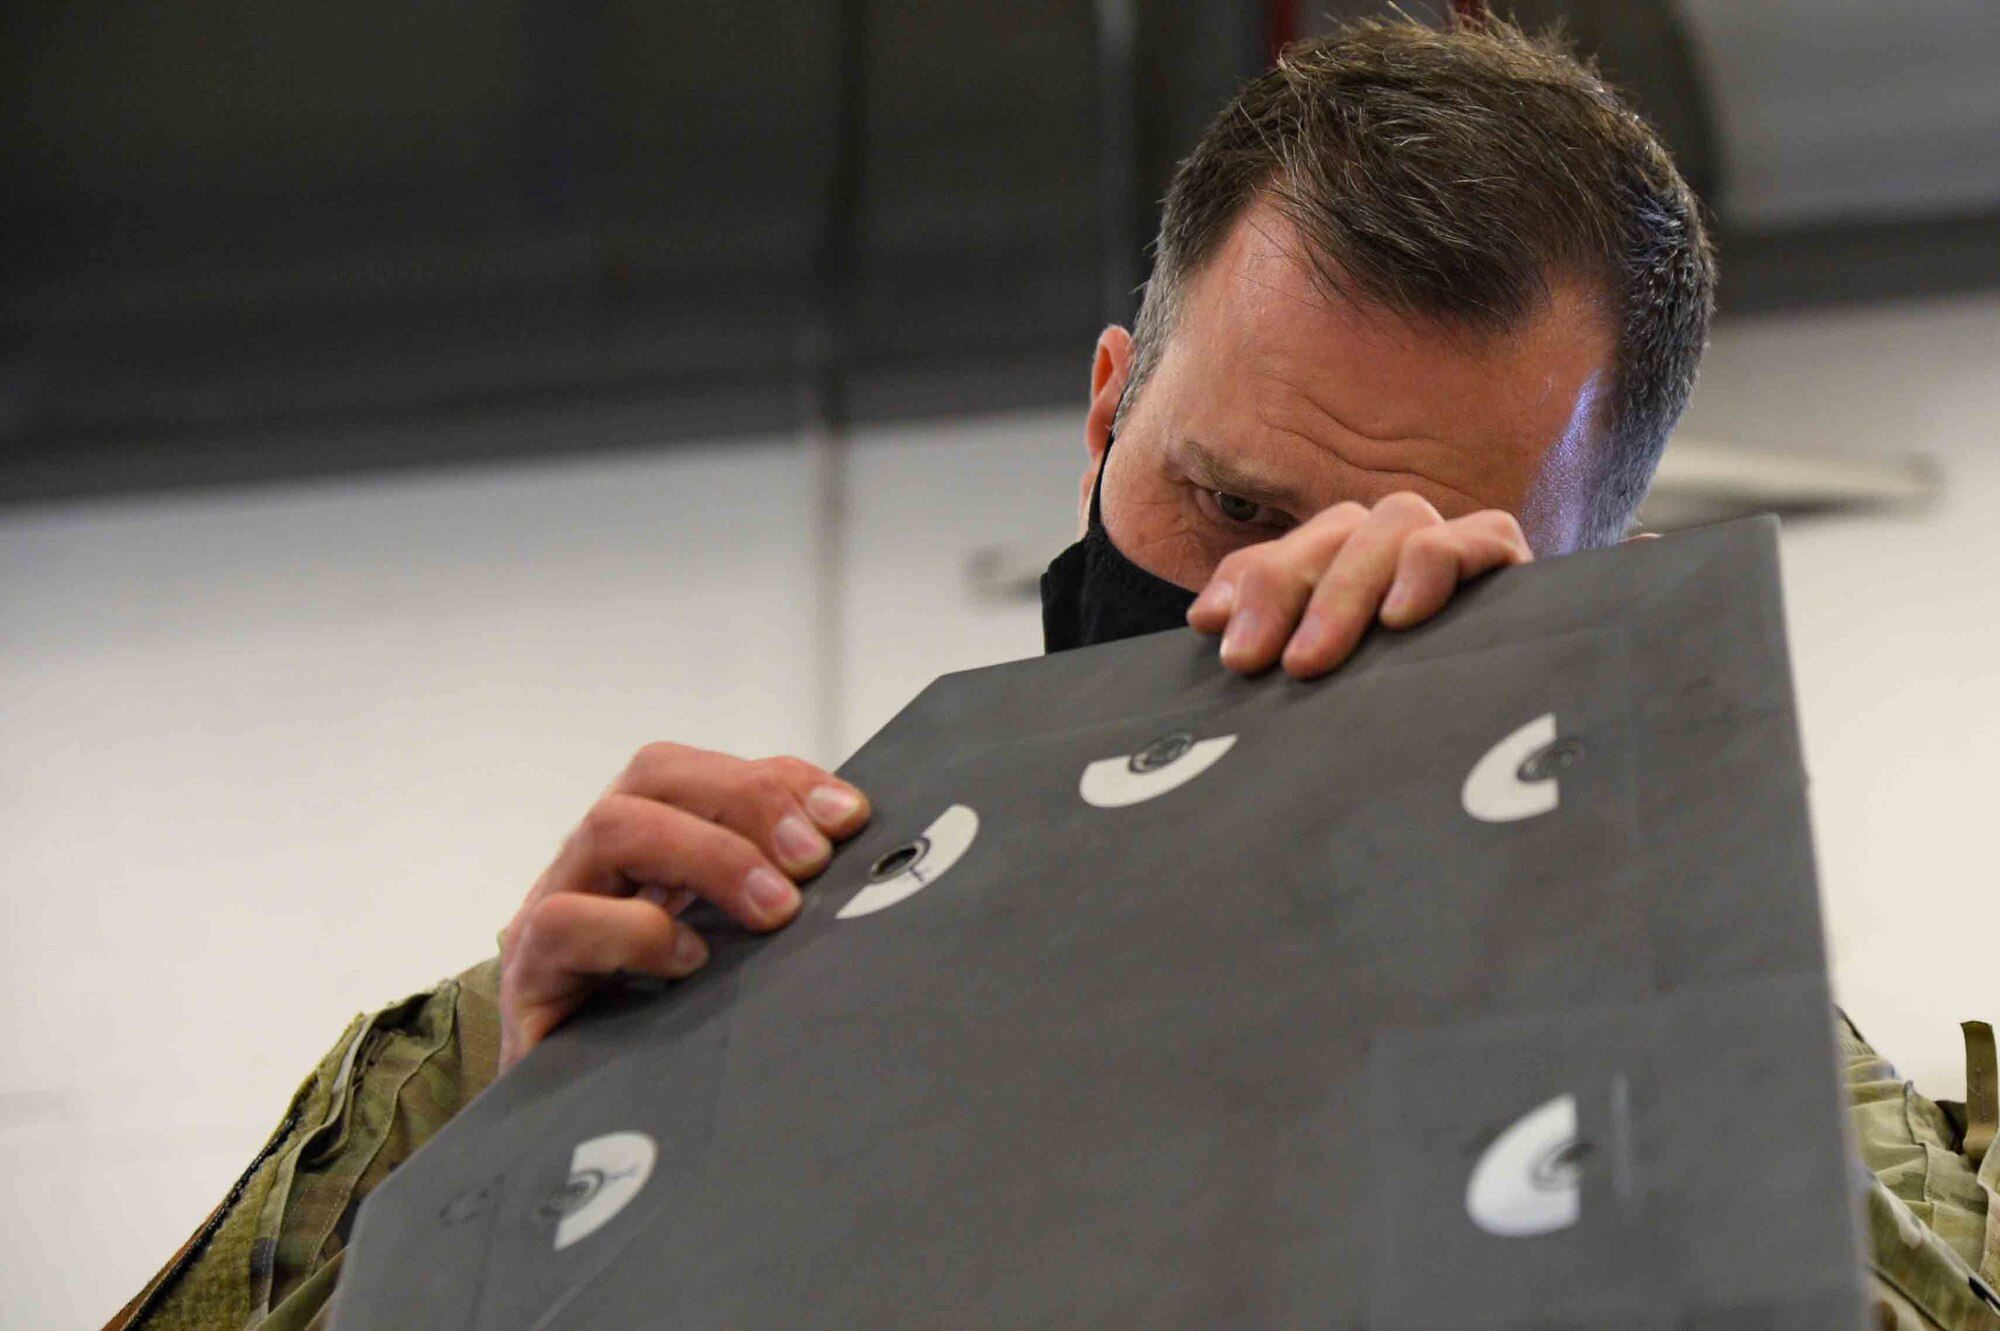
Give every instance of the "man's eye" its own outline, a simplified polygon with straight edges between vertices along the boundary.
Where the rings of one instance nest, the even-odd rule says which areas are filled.
[[[1240,496],[1217,490],[1209,490],[1204,493],[1220,517],[1231,524],[1246,526],[1254,525],[1276,527],[1288,525],[1283,514],[1269,507]]]
[[[1237,522],[1248,523],[1255,521],[1261,510],[1261,506],[1247,499],[1215,490],[1212,494],[1219,509],[1225,517]]]

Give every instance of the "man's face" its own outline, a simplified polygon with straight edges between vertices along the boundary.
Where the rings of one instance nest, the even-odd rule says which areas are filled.
[[[1558,287],[1548,306],[1510,334],[1471,341],[1328,297],[1301,260],[1289,224],[1261,204],[1245,212],[1217,254],[1188,287],[1175,333],[1121,428],[1103,484],[1103,520],[1119,550],[1141,567],[1184,588],[1199,589],[1230,550],[1268,539],[1342,500],[1371,504],[1395,491],[1415,491],[1448,519],[1492,507],[1515,514],[1536,551],[1547,555],[1576,547],[1602,445],[1600,397],[1611,382],[1614,339],[1605,319],[1584,289]],[[1114,327],[1099,339],[1087,436],[1091,459],[1083,480],[1084,512],[1131,363],[1130,337]]]

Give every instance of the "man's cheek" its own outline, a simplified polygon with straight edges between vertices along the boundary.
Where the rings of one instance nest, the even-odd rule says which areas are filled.
[[[1199,591],[1230,548],[1191,505],[1174,496],[1156,496],[1132,506],[1129,529],[1112,532],[1125,557],[1150,573],[1188,589]]]

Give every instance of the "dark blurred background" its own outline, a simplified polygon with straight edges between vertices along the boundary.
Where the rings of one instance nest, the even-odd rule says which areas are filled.
[[[895,0],[787,0],[735,5],[588,0],[158,4],[15,0],[0,23],[0,197],[7,200],[0,357],[0,498],[14,500],[298,475],[789,428],[825,413],[864,422],[1076,401],[1080,350],[1103,322],[1128,318],[1167,174],[1224,98],[1284,41],[1380,5],[1198,0],[1054,0],[946,6]],[[1996,6],[1932,0],[1876,5],[1531,0],[1513,11],[1529,27],[1559,19],[1656,122],[1715,213],[1727,260],[1724,315],[1965,289],[2000,282],[2000,168],[1987,49]]]

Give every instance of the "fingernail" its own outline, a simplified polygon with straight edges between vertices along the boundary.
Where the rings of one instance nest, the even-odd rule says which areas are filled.
[[[767,916],[784,916],[797,906],[799,895],[795,887],[780,874],[766,866],[759,866],[748,873],[745,882],[746,893],[754,905]]]
[[[1329,635],[1329,627],[1324,619],[1314,614],[1308,614],[1301,622],[1288,644],[1287,655],[1308,655],[1321,649]]]
[[[1216,580],[1210,582],[1190,607],[1188,614],[1190,618],[1197,614],[1209,612],[1227,613],[1233,605],[1235,593],[1233,584],[1226,580]]]
[[[1237,612],[1229,622],[1220,647],[1220,653],[1225,662],[1241,658],[1249,649],[1260,625],[1259,616],[1255,611],[1246,609]]]
[[[805,803],[807,810],[822,827],[834,828],[846,824],[861,807],[861,798],[849,789],[831,785],[824,785],[814,789],[806,796]]]
[[[705,963],[709,951],[699,935],[692,929],[683,927],[678,930],[673,949],[673,962],[676,968],[684,972],[696,969]]]
[[[824,836],[803,817],[797,814],[786,814],[776,825],[773,836],[774,844],[780,858],[788,868],[801,869],[815,866],[830,853],[830,845]]]
[[[1393,583],[1383,602],[1381,609],[1382,618],[1386,621],[1398,617],[1407,610],[1411,595],[1409,588],[1399,580]]]

